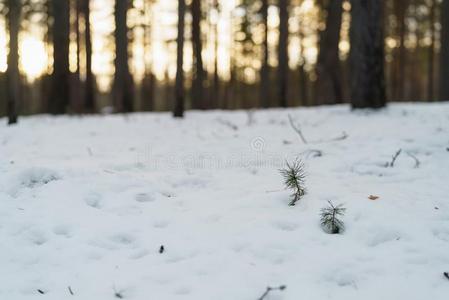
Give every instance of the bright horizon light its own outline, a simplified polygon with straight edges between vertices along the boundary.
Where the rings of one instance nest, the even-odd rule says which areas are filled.
[[[172,80],[176,69],[176,46],[172,43],[167,43],[168,40],[173,41],[176,37],[176,1],[159,0],[152,3],[152,9],[149,13],[151,20],[151,43],[146,54],[142,44],[143,34],[141,28],[134,29],[134,36],[136,43],[130,47],[132,60],[130,62],[130,68],[137,82],[142,79],[145,71],[145,62],[151,62],[152,71],[158,80],[164,80],[167,74]],[[92,41],[93,50],[92,57],[92,68],[97,80],[98,87],[102,91],[106,91],[111,87],[114,71],[114,48],[111,38],[114,29],[112,0],[93,0],[91,5]],[[34,28],[30,31],[22,31],[19,38],[20,70],[29,81],[33,81],[48,72],[51,58],[48,52],[49,48],[42,38],[45,28]],[[238,0],[222,1],[220,15],[214,15],[214,20],[218,25],[219,39],[218,52],[219,74],[224,78],[228,78],[230,65],[229,55],[233,45],[231,34],[233,24],[231,20],[232,12],[238,4]],[[274,66],[277,64],[276,56],[273,51],[278,37],[277,33],[278,13],[276,7],[270,5],[269,12],[269,22],[270,64]],[[5,72],[7,68],[7,49],[8,39],[4,19],[0,19],[0,72]],[[204,42],[203,56],[205,68],[212,72],[214,51],[213,44],[210,40]],[[304,41],[306,61],[313,62],[317,54],[314,38],[308,38]],[[290,42],[290,66],[295,67],[298,62],[298,46],[296,34],[292,34]],[[184,70],[189,71],[192,66],[192,55],[191,42],[187,39],[184,54]],[[76,71],[76,45],[72,36],[70,48],[70,71]],[[312,0],[305,0],[301,6],[300,13],[305,14],[312,13],[314,5]],[[257,69],[253,69],[250,77],[254,80],[257,73],[258,64],[252,65]],[[128,18],[130,22],[137,20],[134,14]],[[142,9],[142,3],[136,2],[137,7]],[[84,59],[82,50],[81,55],[82,64]],[[206,25],[203,30],[211,30]],[[185,30],[189,31],[189,24]],[[83,67],[80,74],[84,73]],[[292,13],[292,19],[296,14]]]
[[[23,34],[21,40],[21,46],[19,51],[20,67],[22,71],[26,76],[28,80],[32,81],[44,74],[47,68],[47,55],[44,43],[33,35]]]

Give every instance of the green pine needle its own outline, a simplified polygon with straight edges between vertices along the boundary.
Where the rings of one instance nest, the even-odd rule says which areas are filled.
[[[285,169],[281,169],[280,172],[284,179],[284,183],[287,189],[291,189],[293,192],[291,196],[291,200],[289,204],[290,206],[294,206],[301,198],[301,197],[305,195],[306,191],[304,186],[305,180],[304,164],[301,160],[297,160],[290,165],[287,161],[286,165],[287,165]]]
[[[345,215],[346,208],[344,208],[342,204],[336,206],[335,207],[331,201],[328,200],[329,206],[321,209],[321,224],[325,231],[332,234],[336,234],[341,233],[344,229],[344,223],[338,217]]]

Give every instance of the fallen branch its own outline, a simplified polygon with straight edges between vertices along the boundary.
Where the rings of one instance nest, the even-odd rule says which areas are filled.
[[[321,150],[314,149],[309,149],[311,150],[307,150],[301,153],[302,156],[303,154],[306,158],[313,157],[311,158],[320,157],[324,154],[323,153]]]
[[[408,152],[405,153],[412,158],[415,162],[414,168],[419,168],[420,164],[420,162],[418,158],[412,154]]]
[[[123,299],[124,297],[121,291],[117,291],[114,285],[113,287],[114,295],[116,298]]]
[[[265,299],[266,296],[272,291],[277,290],[282,291],[287,288],[286,287],[285,285],[282,285],[278,287],[267,287],[265,292],[261,295],[262,296],[258,298],[258,300],[262,300]]]
[[[394,167],[395,162],[400,154],[401,154],[402,150],[403,149],[399,149],[393,156],[391,162],[389,163],[387,163],[387,167]]]
[[[68,286],[68,290],[71,295],[74,295],[74,293],[71,288],[72,287]]]
[[[288,116],[289,122],[292,128],[300,137],[303,143],[306,144],[310,143],[315,144],[331,142],[336,141],[340,141],[344,140],[348,138],[348,135],[344,130],[341,135],[327,140],[320,140],[309,142],[306,140],[299,126],[295,125],[294,121],[291,115],[289,114]],[[284,139],[284,144],[289,144],[292,142],[286,141]]]
[[[230,122],[230,121],[219,118],[217,120],[219,123],[224,125],[232,129],[232,130],[236,131],[238,130],[238,126]]]
[[[290,114],[288,114],[288,116],[289,122],[293,130],[299,135],[301,139],[304,144],[307,144],[307,142],[299,127],[298,127],[295,125],[293,120]]]

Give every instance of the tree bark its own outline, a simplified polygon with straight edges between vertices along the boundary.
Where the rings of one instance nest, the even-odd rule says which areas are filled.
[[[429,24],[431,43],[428,50],[428,74],[427,91],[427,95],[428,101],[434,101],[434,73],[435,39],[435,9],[436,4],[435,0],[431,0],[430,13],[429,20]]]
[[[263,37],[262,50],[263,54],[262,61],[262,65],[260,71],[260,105],[265,108],[269,107],[269,71],[268,58],[269,60],[268,32],[269,28],[268,27],[268,0],[262,0],[262,4],[261,11],[263,24],[264,28]]]
[[[327,7],[326,27],[324,31],[322,31],[320,37],[318,61],[317,60],[316,70],[318,78],[317,79],[316,90],[317,100],[319,104],[330,104],[341,103],[343,99],[342,90],[342,82],[341,84],[342,75],[339,56],[339,47],[343,8],[342,5],[342,0],[330,0]]]
[[[75,14],[75,19],[73,24],[71,24],[71,31],[75,33],[76,39],[76,70],[74,75],[71,80],[71,94],[70,105],[73,111],[80,114],[83,110],[83,91],[84,87],[81,81],[81,38],[82,34],[80,31],[80,20],[82,13],[82,1],[76,0],[70,0],[71,9],[71,13]]]
[[[153,61],[154,57],[152,55],[150,63],[146,57],[150,53],[151,55],[151,42],[152,38],[151,29],[152,24],[148,17],[148,11],[151,10],[151,6],[152,0],[144,0],[144,5],[145,23],[143,27],[144,33],[144,56],[143,58],[145,66],[145,73],[141,89],[142,107],[144,111],[154,111],[154,95],[155,81],[155,77],[153,73]]]
[[[383,2],[376,0],[351,0],[352,9],[351,11],[352,21],[350,31],[350,41],[351,45],[350,58],[351,80],[351,98],[352,108],[379,108],[385,106],[386,102],[384,68],[384,45],[382,19]]]
[[[84,105],[85,111],[91,113],[95,111],[95,82],[94,76],[92,70],[92,41],[91,37],[90,14],[90,0],[83,0],[83,4],[82,11],[84,16],[85,24],[85,44],[86,66],[85,93]]]
[[[175,94],[175,100],[173,113],[174,117],[183,117],[184,111],[184,78],[183,63],[184,45],[184,41],[185,13],[186,7],[185,0],[178,0],[178,23],[177,46],[177,67],[176,71]]]
[[[192,36],[193,56],[194,70],[192,86],[192,107],[196,109],[206,109],[207,105],[205,99],[204,87],[205,73],[203,65],[202,52],[201,20],[202,19],[201,10],[201,0],[192,0],[191,4],[192,26]]]
[[[213,83],[213,87],[211,103],[212,108],[218,108],[221,102],[220,95],[220,84],[219,71],[218,62],[219,40],[218,33],[219,35],[218,28],[218,21],[217,19],[214,25],[214,66]],[[216,11],[218,17],[220,9],[219,5],[218,0],[213,0],[213,6]]]
[[[114,13],[115,23],[115,30],[114,34],[115,38],[115,46],[116,56],[114,62],[115,66],[113,94],[114,103],[115,107],[118,112],[133,112],[133,99],[134,101],[132,77],[129,70],[128,39],[127,15],[128,7],[128,0],[115,0],[115,9]]]
[[[405,90],[406,74],[405,70],[406,66],[406,55],[405,38],[407,33],[406,18],[406,12],[409,4],[409,0],[398,0],[394,2],[395,10],[398,23],[399,47],[397,55],[397,78],[395,78],[396,92],[395,100],[404,101],[405,99]]]
[[[288,74],[289,70],[288,61],[288,21],[289,17],[288,12],[288,4],[289,0],[278,0],[279,10],[279,33],[278,56],[278,89],[279,87],[278,96],[278,102],[281,107],[287,107],[288,103],[287,99],[288,93],[287,86],[288,88]]]
[[[52,0],[53,24],[53,64],[52,85],[52,89],[49,106],[50,113],[55,114],[65,114],[68,103],[69,103],[70,91],[70,81],[69,58],[69,43],[70,21],[70,9],[69,0]]]
[[[7,70],[7,109],[8,123],[9,125],[17,123],[18,117],[17,107],[20,99],[20,81],[19,66],[18,37],[20,28],[21,6],[20,0],[7,0],[8,14],[9,45],[9,50],[7,58],[8,69]]]
[[[439,91],[439,98],[441,101],[445,100],[445,101],[449,100],[449,0],[443,0],[442,4],[441,13],[441,43],[440,66]]]
[[[305,70],[305,64],[304,45],[303,40],[304,42],[304,34],[302,28],[302,24],[300,24],[299,33],[299,41],[301,49],[299,53],[300,59],[298,68],[299,74],[300,101],[302,106],[307,106],[311,105],[308,95],[308,81],[307,74]]]

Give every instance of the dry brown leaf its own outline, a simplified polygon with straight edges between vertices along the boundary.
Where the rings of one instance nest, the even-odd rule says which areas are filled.
[[[368,198],[368,199],[372,200],[376,200],[380,197],[374,195],[370,195]]]

